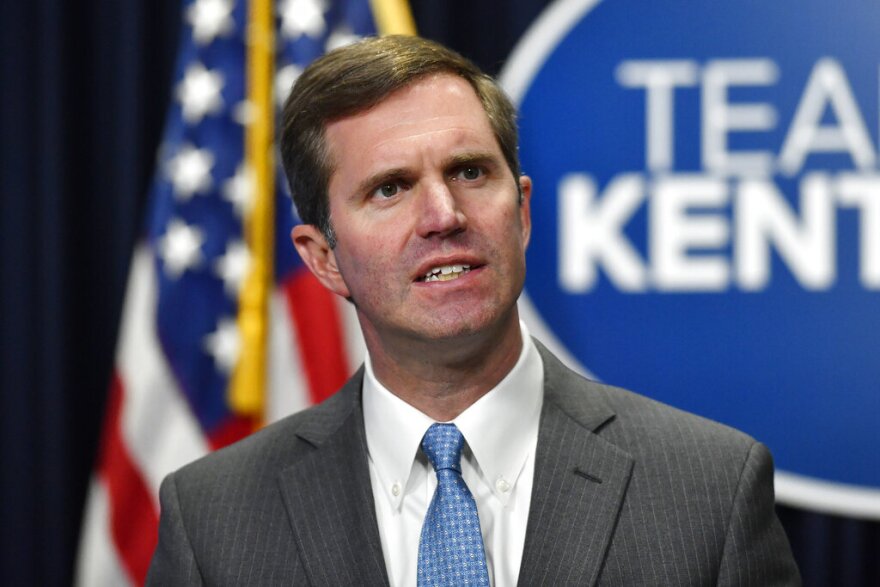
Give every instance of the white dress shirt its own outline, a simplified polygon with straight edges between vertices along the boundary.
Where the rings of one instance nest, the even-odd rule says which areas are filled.
[[[476,500],[491,584],[497,587],[515,586],[523,551],[534,472],[534,459],[543,394],[543,364],[525,326],[521,323],[523,346],[517,363],[500,383],[453,420],[465,438],[461,464],[463,478]],[[422,524],[437,484],[435,472],[419,446],[423,436],[434,420],[394,395],[377,380],[367,355],[363,393],[363,405],[370,474],[383,553],[391,587],[416,586],[419,542]]]

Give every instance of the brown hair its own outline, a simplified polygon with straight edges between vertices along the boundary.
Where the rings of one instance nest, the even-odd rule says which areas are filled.
[[[328,123],[368,110],[390,94],[428,75],[439,73],[450,73],[461,77],[470,83],[481,102],[508,166],[516,179],[520,173],[517,146],[516,112],[509,99],[493,79],[461,55],[439,44],[419,37],[403,36],[387,36],[370,38],[332,51],[314,61],[300,75],[284,105],[281,119],[280,150],[284,168],[298,213],[303,223],[315,225],[324,233],[331,247],[336,246],[329,215],[328,187],[334,164],[329,158],[324,134]]]

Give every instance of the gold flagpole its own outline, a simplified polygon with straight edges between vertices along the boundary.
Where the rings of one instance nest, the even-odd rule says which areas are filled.
[[[274,167],[273,130],[274,114],[272,97],[274,61],[274,17],[272,0],[251,0],[249,4],[249,24],[247,32],[247,100],[249,112],[245,132],[245,165],[253,181],[254,201],[250,213],[244,223],[244,237],[251,255],[251,268],[239,297],[238,327],[241,340],[241,354],[229,389],[230,403],[235,413],[260,419],[264,417],[267,362],[269,301],[273,281],[274,205]]]

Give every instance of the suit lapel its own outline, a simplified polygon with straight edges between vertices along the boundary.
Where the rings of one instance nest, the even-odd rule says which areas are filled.
[[[304,454],[280,473],[279,481],[301,560],[312,585],[331,585],[350,584],[387,585],[388,581],[381,547],[369,474],[362,411],[360,405],[362,370],[327,403],[332,405],[316,417],[313,428],[303,427],[300,432]]]
[[[519,581],[521,585],[544,584],[565,584],[592,585],[596,582],[609,546],[633,467],[633,460],[628,454],[599,436],[601,428],[613,420],[614,414],[588,382],[571,372],[537,342],[544,360],[545,376],[545,397],[540,426],[536,457],[535,475]]]
[[[592,384],[571,372],[536,340],[545,368],[545,396],[540,426],[532,497],[519,579],[519,585],[546,584],[594,585],[599,577],[634,464],[630,455],[600,437],[601,429],[615,418]],[[363,372],[359,372],[332,398],[311,414],[310,420],[298,429],[301,441],[294,447],[293,463],[279,473],[279,482],[299,554],[312,585],[366,584],[388,585],[370,480],[360,397]]]

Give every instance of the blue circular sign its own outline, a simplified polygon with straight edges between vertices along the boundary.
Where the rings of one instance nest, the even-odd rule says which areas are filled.
[[[785,3],[745,0],[699,3],[687,1],[575,0],[554,3],[526,36],[508,63],[501,80],[519,106],[522,167],[536,184],[532,204],[533,233],[527,259],[526,304],[538,326],[592,375],[744,430],[770,446],[782,475],[777,488],[780,499],[842,513],[880,517],[880,357],[880,156],[878,150],[880,67],[880,4],[852,0]]]

